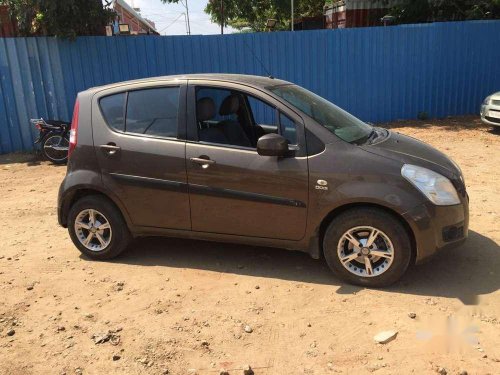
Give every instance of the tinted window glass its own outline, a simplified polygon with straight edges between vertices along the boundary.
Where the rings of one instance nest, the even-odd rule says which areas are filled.
[[[215,112],[213,117],[209,121],[235,120],[237,117],[237,113],[227,113],[227,111],[222,111],[221,115],[221,107],[224,100],[232,94],[229,90],[214,88],[203,87],[197,89],[196,94],[197,100],[204,98],[209,98],[213,100],[215,107]]]
[[[244,105],[244,95],[239,92],[216,88],[201,87],[196,90],[197,121],[198,131],[198,139],[203,142],[213,143],[245,147],[254,147],[252,140],[253,136],[249,122],[245,116]]]
[[[166,137],[177,137],[177,124],[179,97],[179,87],[169,87],[167,88],[160,88],[132,91],[128,95],[126,122],[125,132],[130,133],[143,134]]]
[[[266,133],[272,132],[277,133],[277,128],[276,113],[275,108],[254,97],[248,96],[248,100],[253,117],[256,125],[266,128]]]
[[[100,99],[100,104],[101,110],[105,120],[109,126],[117,130],[124,131],[124,107],[125,93],[120,93],[113,95],[107,96]]]
[[[295,145],[298,143],[297,139],[297,135],[296,126],[293,120],[291,119],[287,116],[282,113],[280,113],[280,123],[281,135],[284,137],[288,140],[289,144]]]

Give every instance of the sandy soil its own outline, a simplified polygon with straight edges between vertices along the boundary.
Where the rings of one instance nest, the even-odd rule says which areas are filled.
[[[243,365],[250,365],[257,374],[356,374],[459,373],[464,370],[471,374],[500,374],[500,368],[500,134],[480,125],[476,117],[441,121],[396,123],[388,125],[396,130],[428,142],[451,156],[463,169],[471,201],[470,239],[461,248],[444,252],[430,263],[413,269],[397,285],[385,290],[370,290],[345,285],[330,273],[323,261],[312,260],[305,254],[282,250],[170,239],[146,239],[135,242],[130,251],[113,262],[95,262],[82,257],[70,241],[66,230],[56,224],[56,193],[66,169],[38,161],[31,155],[0,155],[0,374],[195,374],[218,374],[223,367],[231,374],[243,374]],[[384,345],[374,343],[373,335],[386,330],[398,330],[396,339]],[[247,324],[253,329],[251,333],[244,332]]]

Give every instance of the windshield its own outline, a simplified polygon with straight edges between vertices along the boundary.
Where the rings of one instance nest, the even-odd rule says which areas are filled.
[[[272,92],[280,97],[290,104],[314,119],[314,120],[346,142],[355,143],[365,141],[370,135],[373,130],[371,126],[365,123],[323,98],[301,87],[294,85],[281,85],[267,88]]]

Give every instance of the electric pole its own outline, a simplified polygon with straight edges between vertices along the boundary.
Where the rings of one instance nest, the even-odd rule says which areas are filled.
[[[189,35],[191,35],[190,25],[189,14],[188,4],[188,0],[185,0],[186,2],[185,6],[186,10],[187,18],[188,34]]]
[[[221,14],[221,35],[225,34],[224,33],[224,29],[223,31],[224,25],[224,5],[223,0],[220,0],[221,2],[220,10]]]

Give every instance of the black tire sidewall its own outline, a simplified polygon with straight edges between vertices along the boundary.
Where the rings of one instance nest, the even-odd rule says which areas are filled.
[[[63,164],[67,163],[68,158],[67,154],[64,159],[59,160],[55,160],[49,157],[46,152],[45,149],[45,144],[48,140],[49,139],[54,136],[60,136],[60,137],[68,140],[68,138],[61,133],[49,133],[40,141],[41,147],[41,152],[45,159],[55,164]]]
[[[323,241],[323,249],[325,258],[328,265],[340,278],[352,284],[370,287],[382,287],[390,285],[400,279],[407,269],[410,263],[412,254],[411,247],[411,243],[406,229],[397,218],[391,214],[379,209],[367,208],[358,208],[343,213],[334,219],[327,228]],[[372,277],[364,277],[355,275],[345,269],[340,260],[337,253],[338,242],[343,234],[350,229],[358,226],[370,226],[378,229],[384,232],[390,239],[394,247],[394,258],[390,268],[381,275]]]
[[[87,196],[77,201],[71,208],[68,215],[68,231],[73,242],[80,252],[93,259],[101,260],[114,258],[124,251],[130,243],[131,239],[130,233],[121,213],[116,206],[105,198],[98,196]],[[86,209],[94,209],[102,213],[108,221],[112,230],[112,236],[111,241],[107,248],[101,251],[97,252],[87,249],[84,245],[80,243],[74,228],[75,219],[81,211]]]

